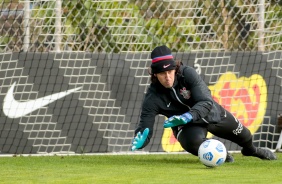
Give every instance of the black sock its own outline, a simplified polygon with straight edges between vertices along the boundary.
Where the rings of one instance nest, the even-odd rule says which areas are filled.
[[[239,145],[244,149],[245,152],[252,153],[256,152],[256,148],[253,144],[252,139],[250,139],[250,140]]]

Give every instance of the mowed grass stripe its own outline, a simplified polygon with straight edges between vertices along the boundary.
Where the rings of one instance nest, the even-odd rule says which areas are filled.
[[[84,155],[76,156],[49,156],[23,157],[19,156],[15,157],[0,157],[0,183],[49,183],[64,183],[68,184],[73,183],[93,183],[114,184],[160,183],[164,184],[189,183],[205,184],[222,183],[226,184],[245,183],[282,183],[282,178],[280,172],[282,168],[282,153],[277,153],[278,160],[274,161],[266,161],[251,157],[245,157],[238,153],[232,155],[236,158],[234,163],[226,163],[219,167],[215,168],[208,168],[201,164],[197,157],[189,154],[170,154],[152,155],[148,154],[144,155],[94,155],[88,156]]]

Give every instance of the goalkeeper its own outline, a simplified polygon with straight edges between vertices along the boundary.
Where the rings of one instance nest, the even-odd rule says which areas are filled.
[[[132,151],[143,148],[148,144],[153,133],[153,128],[156,115],[161,114],[169,118],[164,123],[164,128],[171,128],[175,137],[179,142],[183,149],[196,156],[198,155],[198,149],[202,142],[206,141],[207,131],[218,137],[232,141],[242,147],[241,153],[246,156],[253,156],[265,160],[277,160],[276,155],[267,149],[255,147],[253,144],[252,136],[249,130],[236,118],[229,112],[216,102],[212,98],[210,91],[205,83],[193,68],[188,66],[184,66],[180,61],[176,62],[173,57],[169,48],[165,46],[158,46],[151,53],[152,62],[150,72],[151,78],[151,82],[142,105],[142,111],[140,117],[140,121],[135,131],[135,137],[132,144]],[[226,162],[234,162],[233,157],[229,154],[227,154]]]

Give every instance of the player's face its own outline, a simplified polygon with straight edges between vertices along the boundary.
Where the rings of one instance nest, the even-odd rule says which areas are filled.
[[[169,70],[167,71],[161,72],[154,75],[158,78],[158,79],[161,84],[166,88],[171,88],[173,85],[175,77],[175,70]]]

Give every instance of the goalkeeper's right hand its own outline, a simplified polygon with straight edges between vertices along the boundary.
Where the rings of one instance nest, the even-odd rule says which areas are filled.
[[[147,128],[142,132],[144,133],[138,132],[137,134],[133,140],[132,146],[131,150],[134,151],[141,148],[144,144],[144,143],[146,140],[148,136],[149,132],[149,128]]]

